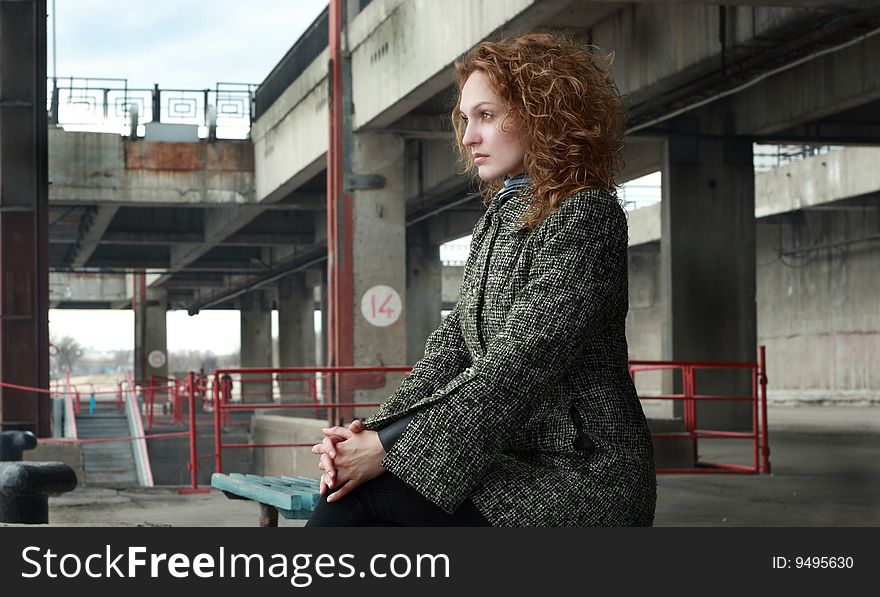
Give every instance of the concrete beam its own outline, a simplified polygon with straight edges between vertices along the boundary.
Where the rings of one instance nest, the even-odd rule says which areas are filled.
[[[848,198],[872,194],[880,192],[880,148],[852,147],[811,157],[755,176],[756,203],[756,217],[763,217],[826,204]]]
[[[160,286],[170,279],[170,275],[181,271],[233,234],[262,213],[262,209],[256,206],[239,206],[235,207],[218,208],[205,212],[204,223],[203,240],[199,243],[188,243],[171,247],[169,271],[152,283],[152,286]]]
[[[624,152],[624,160],[625,166],[618,179],[618,183],[624,183],[661,170],[663,163],[664,139],[660,138],[630,136],[625,139]]]
[[[424,114],[408,114],[387,127],[386,130],[400,135],[406,138],[434,139],[448,142],[453,136],[454,132],[449,121],[449,116],[445,114],[428,115]]]
[[[850,147],[829,153],[811,157],[765,172],[755,174],[755,203],[756,219],[803,209],[820,209],[824,206],[838,210],[842,208],[830,204],[850,198],[880,193],[880,170],[876,166],[880,161],[880,148]],[[660,203],[629,212],[629,247],[660,241]],[[853,207],[861,211],[860,206]]]
[[[197,243],[203,241],[203,234],[200,232],[179,232],[157,231],[148,232],[138,231],[113,230],[105,233],[99,243],[103,244],[126,245],[153,245],[160,244],[173,245],[180,244]]]
[[[469,0],[449,0],[442,2],[402,2],[398,0],[373,0],[350,25],[349,39],[352,55],[353,100],[358,109],[354,115],[356,130],[361,128],[380,129],[388,126],[449,86],[452,81],[452,63],[463,53],[481,41],[503,31],[508,34],[522,32],[537,27],[573,2],[569,0],[505,0],[488,3],[476,3]],[[441,25],[450,23],[449,15],[456,15],[456,23],[468,23],[467,27]],[[438,35],[438,23],[442,28],[442,35]]]
[[[474,199],[469,204],[474,203],[474,209],[464,210],[448,210],[435,215],[430,219],[429,240],[431,244],[439,245],[471,234],[476,223],[484,209],[478,199]]]
[[[291,234],[254,232],[252,233],[237,233],[230,236],[220,244],[220,246],[227,247],[237,246],[241,247],[260,246],[264,246],[303,248],[311,247],[315,241],[314,235],[306,234]]]
[[[49,299],[51,308],[56,308],[64,303],[89,304],[87,303],[105,304],[131,300],[132,290],[128,281],[129,277],[123,274],[54,273],[49,273]]]
[[[876,58],[880,53],[880,35],[875,35],[849,46],[814,59],[770,78],[732,97],[732,107],[736,113],[736,131],[740,134],[769,135],[858,106],[880,100],[880,67]]]
[[[653,204],[632,211],[628,213],[629,243],[630,247],[653,242],[659,241],[661,237],[661,203]]]
[[[374,0],[349,23],[347,35],[352,59],[355,128],[382,129],[409,115],[414,108],[449,86],[452,80],[451,65],[460,54],[503,27],[530,28],[569,4],[569,0],[507,0],[485,4],[462,0],[443,2],[404,2],[400,0]],[[271,201],[290,192],[320,169],[303,176],[303,172],[318,164],[324,169],[328,137],[326,64],[329,56],[325,50],[253,125],[252,132],[255,149],[256,197],[261,201]],[[448,14],[456,14],[461,22],[469,22],[469,27],[450,27],[438,36],[435,24],[448,22]],[[436,128],[436,124],[427,124],[417,118],[408,122],[414,126]],[[427,137],[433,138],[440,133],[429,129]]]
[[[85,266],[97,247],[118,210],[118,206],[100,206],[85,236],[79,245],[79,250],[74,249],[75,253],[71,262],[72,267],[81,267]]]
[[[126,140],[119,135],[103,133],[67,132],[60,129],[49,129],[49,178],[51,182],[49,199],[51,204],[71,204],[166,205],[244,204],[253,202],[253,156],[251,143],[243,141],[226,141],[191,143],[167,143]]]

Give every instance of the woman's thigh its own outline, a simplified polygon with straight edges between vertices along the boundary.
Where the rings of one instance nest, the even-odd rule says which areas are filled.
[[[390,473],[387,472],[359,486],[346,496],[335,502],[326,502],[326,495],[322,497],[306,526],[491,526],[489,522],[482,516],[470,500],[466,500],[453,514],[448,514],[425,498],[415,490]]]

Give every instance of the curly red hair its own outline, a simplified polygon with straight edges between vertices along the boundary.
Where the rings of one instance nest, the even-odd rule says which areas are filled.
[[[626,112],[619,92],[609,70],[614,55],[601,53],[593,46],[584,45],[558,34],[532,33],[495,42],[482,42],[455,62],[455,78],[458,90],[452,117],[459,162],[466,172],[477,172],[470,150],[461,143],[466,126],[459,113],[462,87],[473,72],[480,71],[485,74],[494,92],[509,109],[500,126],[505,127],[508,121],[519,127],[525,153],[524,164],[533,182],[534,196],[532,204],[524,217],[524,225],[531,229],[556,210],[564,199],[582,188],[599,188],[614,192],[616,178],[622,167],[622,147],[626,124]],[[504,182],[499,179],[485,183],[478,178],[484,204],[488,204]]]

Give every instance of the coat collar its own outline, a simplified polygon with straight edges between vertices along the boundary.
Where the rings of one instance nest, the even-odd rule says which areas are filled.
[[[527,177],[521,175],[512,179],[508,177],[505,181],[506,186],[498,193],[490,204],[487,211],[489,215],[497,213],[500,220],[511,235],[515,235],[524,227],[521,220],[531,202],[532,196],[532,181]],[[507,189],[509,184],[513,188]]]
[[[499,217],[501,221],[505,226],[510,234],[514,235],[524,228],[524,224],[522,218],[530,205],[532,197],[532,193],[531,182],[520,190],[501,205],[498,211]]]

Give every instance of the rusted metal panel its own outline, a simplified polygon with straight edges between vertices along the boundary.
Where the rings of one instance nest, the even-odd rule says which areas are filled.
[[[225,141],[190,143],[149,141],[137,140],[125,142],[125,168],[130,170],[177,171],[191,172],[195,171],[222,172],[254,172],[253,146],[250,142],[236,141]]]

